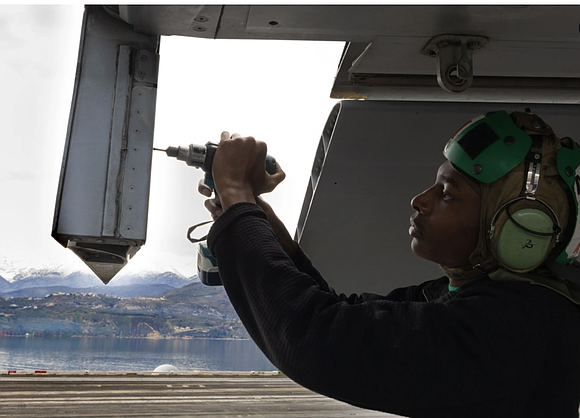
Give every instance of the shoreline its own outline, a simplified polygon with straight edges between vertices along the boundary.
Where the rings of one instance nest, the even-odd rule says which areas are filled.
[[[58,335],[42,336],[21,334],[23,335],[0,335],[0,339],[5,338],[88,338],[103,339],[107,338],[126,339],[130,339],[167,340],[171,340],[175,339],[180,340],[204,340],[227,341],[251,341],[251,338],[206,338],[182,336],[130,336],[108,335]]]

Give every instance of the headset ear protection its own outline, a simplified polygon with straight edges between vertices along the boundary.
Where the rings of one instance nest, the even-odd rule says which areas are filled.
[[[520,272],[530,271],[541,265],[547,258],[558,241],[561,230],[559,222],[553,210],[545,203],[538,199],[532,200],[522,197],[518,197],[502,206],[493,217],[489,233],[489,237],[494,258],[503,266],[513,271]]]

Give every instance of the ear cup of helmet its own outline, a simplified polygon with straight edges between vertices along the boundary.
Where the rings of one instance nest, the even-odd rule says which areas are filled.
[[[559,232],[558,222],[553,213],[547,205],[538,201],[523,198],[512,203],[507,204],[500,208],[494,219],[493,232],[490,237],[491,241],[491,247],[494,257],[500,265],[512,271],[521,273],[533,270],[544,262],[557,242],[556,238]]]

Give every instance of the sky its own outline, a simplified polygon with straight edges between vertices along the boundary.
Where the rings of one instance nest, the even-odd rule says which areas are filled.
[[[315,152],[326,119],[335,102],[329,96],[344,44],[339,42],[213,40],[172,36],[161,38],[154,144],[158,148],[219,140],[220,133],[225,130],[255,137],[268,144],[268,153],[275,156],[288,177],[273,193],[265,196],[292,234],[296,228]],[[71,271],[88,269],[70,250],[66,250],[51,237],[52,222],[74,83],[83,11],[83,5],[57,5],[0,6],[0,73],[3,79],[0,106],[0,276],[9,279],[22,270],[34,268],[58,268]],[[196,247],[185,238],[189,226],[211,218],[203,205],[204,198],[197,193],[197,183],[203,173],[161,153],[155,153],[153,159],[149,209],[147,242],[118,276],[146,270],[174,271],[188,277],[196,273]]]

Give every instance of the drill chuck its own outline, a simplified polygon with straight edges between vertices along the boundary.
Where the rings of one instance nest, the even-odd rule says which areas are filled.
[[[206,146],[202,146],[191,144],[186,147],[182,146],[174,147],[168,147],[165,151],[167,156],[177,158],[178,160],[186,162],[187,165],[199,168],[203,167],[205,161],[206,155]]]

